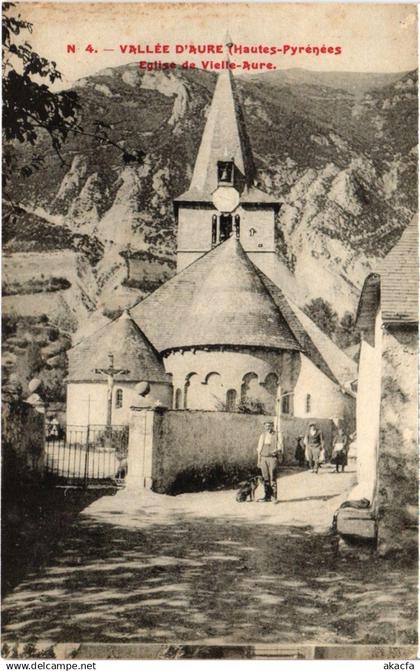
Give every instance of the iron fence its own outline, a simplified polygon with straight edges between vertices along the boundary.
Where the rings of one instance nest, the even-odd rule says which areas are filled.
[[[92,425],[88,426],[67,426],[62,429],[47,433],[45,441],[45,466],[47,473],[70,482],[82,482],[86,483],[100,481],[122,483],[127,473],[128,435],[128,426],[115,426]]]

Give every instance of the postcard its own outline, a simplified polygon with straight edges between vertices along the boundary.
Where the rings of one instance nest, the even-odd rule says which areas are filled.
[[[95,660],[250,659],[404,660],[410,669],[417,654],[418,535],[418,194],[417,9],[415,4],[161,3],[3,3],[3,271],[2,408],[3,432],[2,655],[4,659]]]

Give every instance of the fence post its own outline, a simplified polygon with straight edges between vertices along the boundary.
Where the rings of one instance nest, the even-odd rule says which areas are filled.
[[[86,436],[86,451],[85,455],[84,476],[84,480],[86,486],[87,484],[88,479],[89,459],[89,452],[90,430],[90,426],[88,423],[87,427]]]

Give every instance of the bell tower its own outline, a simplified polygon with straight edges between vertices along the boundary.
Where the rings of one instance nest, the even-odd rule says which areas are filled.
[[[257,265],[260,256],[265,254],[264,265],[267,265],[267,255],[275,256],[275,216],[279,209],[279,202],[256,187],[256,172],[242,111],[231,69],[226,69],[219,74],[197,157],[189,189],[174,200],[178,231],[177,246],[177,272],[181,270],[218,244],[234,234],[240,241],[243,248]],[[227,35],[225,59],[229,60],[229,48],[233,42]]]

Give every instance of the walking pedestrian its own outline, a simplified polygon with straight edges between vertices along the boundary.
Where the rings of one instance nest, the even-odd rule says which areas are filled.
[[[261,470],[264,483],[264,502],[270,502],[272,498],[277,502],[277,480],[276,480],[278,461],[278,452],[276,442],[276,435],[274,431],[274,424],[271,420],[264,422],[264,431],[260,436],[257,449],[258,461],[258,465]]]
[[[341,464],[341,472],[344,472],[344,469],[347,464],[347,457],[349,445],[349,438],[344,432],[343,428],[339,428],[337,433],[333,441],[333,450],[332,454],[331,463],[335,464],[337,474],[339,471],[339,467]]]
[[[315,423],[310,423],[305,436],[304,441],[308,456],[312,472],[318,473],[321,452],[324,448],[324,442],[323,435]]]
[[[297,437],[297,441],[295,453],[295,458],[301,468],[305,467],[305,447],[303,444],[303,436],[301,435]]]

